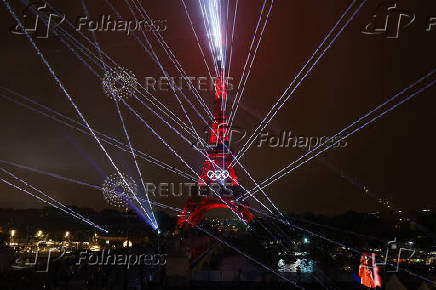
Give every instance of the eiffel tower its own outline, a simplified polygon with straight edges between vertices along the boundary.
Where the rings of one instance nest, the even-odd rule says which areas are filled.
[[[182,213],[178,216],[178,227],[188,226],[192,226],[201,221],[205,213],[214,208],[228,208],[239,215],[247,223],[252,220],[254,216],[249,210],[247,205],[236,203],[235,199],[242,195],[244,191],[239,185],[238,178],[232,164],[232,156],[229,150],[229,130],[226,111],[226,101],[227,97],[226,86],[224,79],[224,75],[221,71],[215,82],[215,87],[214,110],[213,112],[214,118],[211,125],[211,130],[207,148],[207,153],[208,157],[204,162],[203,168],[199,178],[196,190],[188,201]]]

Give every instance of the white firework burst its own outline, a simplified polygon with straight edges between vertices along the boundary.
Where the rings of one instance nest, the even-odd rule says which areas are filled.
[[[103,78],[102,83],[103,89],[105,94],[109,97],[117,100],[126,99],[136,91],[137,85],[137,81],[136,77],[133,72],[121,67],[112,70],[108,70],[105,74]]]
[[[133,196],[137,194],[137,185],[134,179],[126,174],[122,174],[123,178],[122,179],[118,173],[106,177],[104,181],[102,189],[104,200],[110,205],[116,207],[125,208],[129,208],[129,201]]]

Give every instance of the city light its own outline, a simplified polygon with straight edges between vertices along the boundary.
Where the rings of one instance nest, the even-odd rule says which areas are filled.
[[[309,239],[306,237],[304,237],[303,242],[304,244],[308,244],[309,243]]]
[[[89,248],[90,251],[95,252],[99,252],[101,248],[100,247],[99,245],[90,245]]]
[[[36,234],[37,237],[41,237],[43,234],[42,230],[38,230]]]
[[[10,232],[10,236],[13,237],[16,235],[16,230],[11,230]]]
[[[68,231],[66,231],[65,234],[65,238],[68,238],[70,236],[70,232]]]
[[[132,242],[128,240],[125,240],[123,243],[123,247],[125,248],[130,247],[132,247]]]

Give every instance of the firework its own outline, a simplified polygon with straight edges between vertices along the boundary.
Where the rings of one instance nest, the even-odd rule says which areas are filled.
[[[136,90],[137,84],[137,80],[135,75],[129,70],[125,69],[121,67],[119,67],[113,70],[107,70],[103,78],[102,83],[103,88],[104,92],[109,98],[118,100],[122,99],[126,99]]]
[[[127,175],[123,174],[122,177],[118,174],[113,174],[105,178],[102,188],[103,196],[106,202],[110,205],[116,207],[125,208],[129,207],[129,201],[133,196],[137,194],[137,185],[134,179]]]

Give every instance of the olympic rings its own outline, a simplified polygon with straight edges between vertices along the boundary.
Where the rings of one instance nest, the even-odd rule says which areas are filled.
[[[226,170],[218,170],[212,171],[214,170],[209,170],[207,173],[208,178],[212,180],[212,181],[219,180],[224,180],[229,177],[229,172]]]

